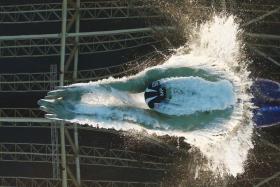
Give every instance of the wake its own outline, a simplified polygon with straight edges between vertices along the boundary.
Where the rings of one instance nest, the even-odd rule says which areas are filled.
[[[105,121],[124,122],[132,123],[141,127],[151,129],[158,129],[162,130],[179,129],[183,131],[188,131],[192,129],[196,129],[203,128],[204,124],[216,123],[217,117],[220,121],[223,117],[226,119],[224,110],[233,106],[235,102],[233,88],[232,84],[228,80],[208,81],[199,77],[176,77],[159,79],[171,93],[171,98],[160,106],[156,111],[148,108],[144,100],[144,94],[143,92],[151,77],[149,76],[153,71],[153,76],[158,72],[165,72],[164,76],[155,76],[154,79],[165,77],[168,73],[160,68],[156,68],[152,68],[131,78],[127,78],[119,80],[115,79],[110,81],[106,80],[84,84],[77,84],[69,86],[61,87],[56,90],[49,92],[45,99],[41,99],[38,103],[41,109],[48,113],[46,117],[51,119],[90,124],[101,123]],[[172,74],[178,71],[188,72],[193,75],[198,74],[189,69],[181,67],[172,69]],[[148,77],[146,83],[142,82],[146,76]],[[138,89],[134,90],[130,87],[133,86]],[[187,126],[186,122],[193,122]],[[203,113],[207,111],[212,113]],[[115,129],[115,126],[110,127]]]
[[[244,171],[243,165],[247,158],[248,151],[253,147],[251,139],[253,125],[251,121],[251,96],[247,91],[251,84],[249,73],[246,69],[245,62],[241,62],[241,44],[237,37],[239,29],[233,18],[214,17],[212,21],[204,23],[197,32],[199,37],[191,43],[188,53],[184,48],[178,49],[177,53],[162,65],[149,68],[133,76],[117,79],[111,78],[95,82],[76,84],[59,88],[48,93],[45,99],[39,101],[42,110],[47,112],[46,118],[84,124],[94,125],[98,123],[100,127],[127,130],[145,130],[151,133],[166,134],[185,137],[187,142],[198,148],[208,160],[208,165],[199,166],[199,168],[208,168],[220,175],[229,174],[234,176]],[[152,81],[160,80],[170,88],[172,97],[159,111],[150,110],[145,103],[143,92]]]

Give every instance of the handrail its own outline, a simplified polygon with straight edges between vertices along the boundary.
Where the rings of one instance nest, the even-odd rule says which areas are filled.
[[[104,78],[109,76],[113,76],[127,73],[137,69],[141,67],[144,63],[160,54],[155,52],[150,52],[136,59],[132,60],[128,62],[117,65],[114,65],[102,68],[97,68],[85,70],[79,70],[77,75],[81,77],[79,79],[78,77],[78,82],[89,80],[94,80]],[[36,83],[43,83],[56,82],[59,80],[50,80],[50,72],[38,72],[34,73],[6,73],[0,74],[0,86],[1,84],[22,83],[27,83],[31,82]],[[105,75],[93,77],[87,77],[85,78],[80,76],[88,74],[92,72],[98,72],[96,71],[103,72],[101,71],[108,72],[113,72],[110,70],[114,70],[118,68],[122,70],[122,71],[115,73],[110,73]],[[66,78],[71,76],[73,72],[72,71],[68,71],[67,73],[66,71]],[[141,62],[139,64],[139,61],[143,61]],[[69,82],[69,80],[67,81],[65,82]],[[147,64],[150,62],[146,63]]]
[[[60,187],[61,185],[62,180],[59,178],[52,178],[32,177],[25,177],[5,176],[0,176],[0,185],[8,186],[6,185],[13,186],[19,184],[25,186],[45,186]],[[133,181],[120,181],[114,180],[116,181],[104,180],[97,180],[81,179],[83,187],[102,186],[119,186],[140,187],[157,187],[161,185],[157,182]],[[68,178],[68,182],[69,186],[72,186],[72,180]]]
[[[0,149],[3,146],[13,146],[14,150],[13,148],[14,151],[11,151],[6,152],[2,150],[1,150],[0,154],[7,153],[18,153],[20,152],[16,151],[17,147],[20,148],[21,146],[25,146],[25,150],[28,148],[30,148],[30,153],[35,150],[39,153],[40,152],[46,154],[52,154],[51,149],[47,149],[50,148],[51,148],[52,144],[34,143],[16,143],[4,142],[0,142]],[[129,154],[134,154],[135,156],[139,156],[139,153],[134,151],[129,150],[125,150],[113,148],[109,148],[109,149],[101,147],[87,146],[80,145],[80,149],[82,150],[82,154],[84,152],[83,149],[96,150],[100,151],[125,153],[126,155]],[[143,156],[147,158],[162,160],[164,160],[168,159],[167,157],[151,155],[149,154],[141,153],[141,156]],[[66,145],[68,151],[71,150],[71,145]],[[27,151],[23,151],[24,153],[28,153]],[[10,147],[11,150],[13,149]]]

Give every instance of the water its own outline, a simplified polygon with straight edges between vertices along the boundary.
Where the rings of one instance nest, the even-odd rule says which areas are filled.
[[[240,60],[242,56],[241,42],[237,39],[240,31],[233,17],[220,17],[216,16],[196,30],[198,36],[190,42],[189,48],[183,47],[177,50],[175,54],[168,60],[164,64],[149,68],[133,76],[117,79],[111,78],[94,82],[70,85],[48,93],[47,97],[39,102],[41,108],[49,113],[46,117],[50,118],[83,124],[96,125],[106,128],[111,128],[127,130],[144,130],[151,133],[166,134],[185,137],[187,142],[199,149],[208,160],[207,164],[202,164],[196,167],[211,170],[221,176],[228,174],[235,176],[243,171],[243,165],[246,160],[248,151],[252,146],[251,137],[252,131],[250,94],[246,92],[251,83],[244,62]],[[174,91],[174,96],[170,103],[162,105],[158,111],[150,110],[145,103],[143,93],[150,82],[160,80]]]

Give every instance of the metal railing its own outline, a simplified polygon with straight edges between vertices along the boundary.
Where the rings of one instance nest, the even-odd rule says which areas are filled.
[[[147,5],[147,1],[143,1],[137,0],[132,2],[124,0],[116,0],[112,1],[95,1],[81,2],[80,8],[79,8],[81,20],[115,19],[121,19],[144,18],[161,17],[159,10],[154,6]],[[37,23],[54,22],[58,22],[62,20],[62,14],[61,16],[62,8],[62,3],[43,3],[41,4],[36,4],[14,5],[4,5],[0,6],[0,23],[5,24]],[[69,4],[70,6],[67,11],[68,15],[68,19],[74,16],[76,9]]]
[[[0,176],[0,186],[4,186],[23,187],[61,187],[62,180],[58,179],[46,178],[41,178],[21,177],[16,177]],[[81,182],[83,187],[91,187],[95,186],[102,187],[150,187],[160,187],[161,185],[160,183],[152,182],[145,182],[125,181],[118,181],[98,180],[82,180]],[[68,180],[68,186],[71,187],[75,186],[73,182],[74,181]]]
[[[116,167],[137,168],[153,170],[166,170],[171,164],[170,158],[151,155],[124,150],[113,149],[109,149],[87,146],[79,146],[80,165],[92,165],[111,166]],[[43,144],[21,143],[0,143],[0,161],[21,162],[33,162],[31,163],[41,162],[52,163],[52,144]],[[66,145],[66,155],[68,164],[75,164],[74,152],[70,145]]]
[[[162,55],[155,52],[151,52],[134,60],[121,64],[102,68],[98,68],[86,70],[79,70],[77,74],[77,78],[76,82],[94,81],[95,80],[107,78],[111,76],[116,77],[138,72],[149,66],[156,64],[154,60]],[[4,74],[0,74],[0,92],[7,92],[14,91],[12,92],[43,91],[49,91],[50,89],[51,83],[56,82],[57,84],[59,80],[51,80],[50,72],[41,72],[39,73],[26,73]],[[70,84],[71,82],[73,72],[69,71],[65,73],[65,85]]]
[[[66,55],[69,55],[76,46],[75,37],[79,37],[79,42],[78,46],[79,50],[79,54],[90,54],[104,52],[109,52],[139,47],[141,46],[150,45],[157,43],[161,41],[161,39],[155,37],[155,33],[166,32],[171,30],[175,28],[169,27],[160,27],[155,32],[154,28],[148,27],[146,28],[128,29],[108,31],[84,32],[85,33],[68,33],[66,36]],[[23,57],[58,56],[60,53],[60,34],[43,34],[39,35],[30,35],[8,36],[0,36],[0,58],[17,57]]]

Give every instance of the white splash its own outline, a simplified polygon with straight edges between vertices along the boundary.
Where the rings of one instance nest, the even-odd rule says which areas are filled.
[[[227,17],[214,16],[213,20],[207,22],[201,26],[198,32],[198,36],[190,45],[190,50],[186,55],[185,48],[180,48],[177,53],[170,58],[167,62],[157,68],[167,69],[171,67],[188,67],[207,70],[209,73],[218,75],[232,83],[235,95],[237,101],[234,106],[234,110],[231,118],[217,125],[213,128],[208,128],[190,132],[171,131],[147,130],[152,133],[176,135],[185,137],[187,142],[200,149],[201,151],[209,161],[207,167],[221,176],[228,174],[235,176],[239,173],[243,172],[243,165],[247,158],[248,152],[253,146],[251,138],[253,126],[251,120],[251,114],[249,109],[251,96],[245,90],[252,84],[249,78],[249,73],[246,69],[245,62],[240,62],[241,48],[241,43],[237,36],[240,34],[239,25],[235,23],[233,16]],[[140,130],[142,128],[134,124],[124,123],[114,122],[110,121],[110,126],[115,128],[127,130],[132,128]],[[133,121],[141,120],[145,120],[145,123],[150,123],[157,127],[157,122],[147,116],[143,113],[139,113],[138,119]],[[116,81],[114,78],[109,80],[104,80],[98,83]],[[132,113],[123,114],[123,116],[133,116],[133,111],[129,111]],[[127,78],[118,79],[118,81],[126,81]],[[103,122],[104,126],[108,127],[107,123]],[[145,71],[137,75],[138,76],[145,73]],[[128,94],[125,98],[130,98]],[[147,71],[153,68],[148,68]]]
[[[236,96],[237,96],[238,101],[235,105],[233,114],[230,119],[219,128],[191,132],[184,134],[188,142],[199,148],[204,155],[208,158],[209,162],[208,167],[214,171],[218,171],[220,175],[229,174],[234,176],[244,171],[243,165],[247,158],[248,152],[253,146],[251,138],[253,127],[251,120],[250,103],[251,95],[246,93],[246,89],[251,85],[251,81],[248,77],[249,73],[246,69],[244,62],[240,62],[239,60],[241,53],[241,44],[238,39],[238,35],[240,32],[238,25],[234,21],[234,17],[231,16],[227,18],[215,16],[213,20],[201,26],[198,39],[192,43],[190,54],[177,57],[169,62],[170,63],[174,62],[178,65],[178,61],[182,61],[187,59],[193,63],[185,65],[202,68],[219,75],[229,80],[233,83]],[[216,136],[222,132],[225,133],[221,136]],[[237,67],[239,67],[240,71],[236,71]],[[178,52],[182,53],[182,49]]]
[[[207,22],[200,27],[196,39],[191,44],[190,49],[187,54],[185,48],[178,49],[177,54],[173,55],[167,62],[162,65],[150,68],[134,76],[117,79],[112,78],[95,82],[80,84],[75,84],[53,92],[57,100],[53,103],[42,100],[43,109],[48,109],[52,112],[60,111],[60,118],[73,122],[95,125],[98,123],[100,127],[128,130],[130,129],[139,130],[145,129],[138,124],[144,124],[150,127],[147,131],[151,133],[166,134],[180,136],[184,136],[187,142],[200,149],[203,154],[209,161],[205,167],[214,171],[219,175],[229,174],[235,176],[239,173],[243,173],[243,165],[247,157],[249,149],[253,147],[251,139],[253,126],[251,120],[251,114],[249,109],[251,96],[245,91],[251,84],[244,62],[240,62],[241,48],[241,44],[238,39],[239,29],[233,17],[214,17],[212,21]],[[202,69],[211,74],[217,75],[220,80],[226,79],[221,83],[234,86],[224,86],[228,88],[218,92],[223,92],[225,97],[228,96],[229,98],[221,98],[223,107],[233,106],[233,112],[229,118],[225,120],[215,121],[217,124],[194,131],[186,132],[178,130],[171,130],[170,126],[163,121],[154,117],[154,114],[148,110],[141,93],[137,94],[106,87],[105,85],[138,80],[142,80],[145,76],[147,72],[156,68],[164,74],[166,70],[173,68],[185,68]],[[58,99],[62,97],[71,101],[62,101]],[[234,94],[230,93],[230,90],[234,90]],[[129,85],[133,87],[134,83]]]

